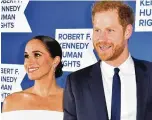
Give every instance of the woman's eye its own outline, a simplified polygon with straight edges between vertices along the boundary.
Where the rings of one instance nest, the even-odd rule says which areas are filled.
[[[36,58],[42,56],[38,53],[35,53],[34,55]]]
[[[25,53],[24,58],[28,58],[30,56],[26,54]]]

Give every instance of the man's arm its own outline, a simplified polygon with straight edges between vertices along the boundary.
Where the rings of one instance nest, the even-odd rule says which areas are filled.
[[[66,84],[64,92],[63,105],[64,115],[64,119],[62,120],[77,120],[76,113],[76,108],[75,103],[74,96],[72,92],[71,81],[70,80],[70,76],[68,76],[66,82]]]

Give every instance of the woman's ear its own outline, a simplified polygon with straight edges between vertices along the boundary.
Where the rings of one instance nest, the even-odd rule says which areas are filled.
[[[58,56],[56,56],[53,61],[53,65],[55,69],[60,62],[60,57]]]

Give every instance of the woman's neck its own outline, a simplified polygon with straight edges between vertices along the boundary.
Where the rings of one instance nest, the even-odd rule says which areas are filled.
[[[46,97],[57,93],[57,91],[58,93],[60,88],[56,83],[56,81],[55,76],[44,76],[46,77],[41,78],[43,79],[35,80],[35,83],[32,90],[33,93],[38,95],[42,97]]]

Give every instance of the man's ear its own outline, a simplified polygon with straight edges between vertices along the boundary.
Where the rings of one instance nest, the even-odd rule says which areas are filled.
[[[133,26],[130,24],[126,26],[125,33],[124,34],[125,40],[127,40],[131,37],[133,30]]]

